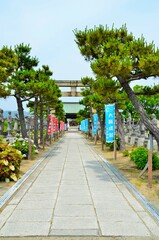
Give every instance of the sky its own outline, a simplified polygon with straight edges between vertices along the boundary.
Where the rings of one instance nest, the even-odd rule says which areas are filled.
[[[124,24],[126,24],[128,31],[133,33],[133,35],[137,38],[143,34],[148,43],[154,41],[156,47],[159,47],[159,33],[158,28],[159,18],[159,0],[84,0],[62,0],[26,0],[0,0],[0,18],[1,26],[0,49],[4,46],[10,46],[14,48],[14,46],[21,43],[30,44],[32,49],[31,56],[36,56],[39,60],[39,68],[43,65],[48,65],[53,72],[53,79],[60,80],[80,80],[81,78],[86,76],[93,77],[93,74],[89,65],[81,55],[75,41],[74,33],[73,32],[75,29],[82,30],[96,26],[102,25],[112,27],[113,23],[116,28],[120,27]],[[0,107],[4,110],[17,110],[17,106],[14,98],[7,98],[7,100],[0,99]],[[141,82],[142,86],[146,84],[151,85],[157,80],[152,80]]]

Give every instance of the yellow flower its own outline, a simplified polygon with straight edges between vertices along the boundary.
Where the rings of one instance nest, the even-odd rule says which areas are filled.
[[[10,177],[13,181],[17,181],[18,180],[15,174],[15,173],[10,176]]]
[[[9,166],[10,170],[14,171],[15,169],[16,168],[12,165]]]

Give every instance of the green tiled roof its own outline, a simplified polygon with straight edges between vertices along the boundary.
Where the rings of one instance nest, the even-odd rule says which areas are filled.
[[[84,106],[79,104],[80,103],[71,103],[67,102],[69,103],[63,103],[64,107],[65,114],[66,113],[76,113],[80,111],[78,110],[84,109]]]

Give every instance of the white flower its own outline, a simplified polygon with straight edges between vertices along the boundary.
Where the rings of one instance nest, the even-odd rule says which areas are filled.
[[[35,152],[36,153],[40,152],[36,149]]]
[[[24,159],[26,156],[26,154],[23,154]]]

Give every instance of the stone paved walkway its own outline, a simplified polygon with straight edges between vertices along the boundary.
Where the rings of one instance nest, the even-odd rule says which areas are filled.
[[[0,215],[0,236],[77,236],[132,236],[151,237],[155,236],[159,238],[159,225],[149,214],[130,192],[126,187],[103,162],[87,143],[85,139],[78,133],[71,132],[66,134],[57,145],[57,147],[52,149],[46,158],[29,178],[6,206]]]

